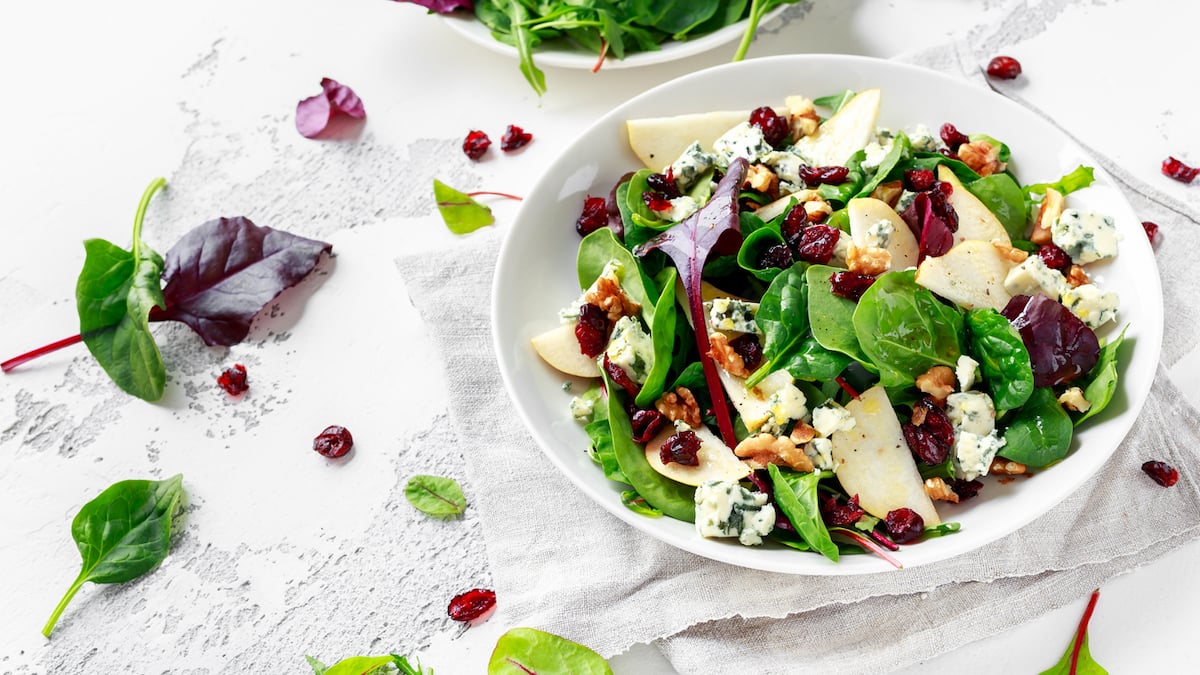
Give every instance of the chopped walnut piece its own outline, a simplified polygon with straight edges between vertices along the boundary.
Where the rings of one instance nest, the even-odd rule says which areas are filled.
[[[767,166],[760,164],[754,164],[749,167],[747,171],[743,186],[748,186],[756,191],[772,195],[776,194],[778,190],[779,179],[775,173]]]
[[[597,280],[596,287],[585,295],[586,302],[597,306],[606,313],[609,321],[614,323],[624,316],[636,316],[642,307],[628,297],[618,283],[608,276],[602,276]]]
[[[710,345],[708,356],[718,365],[734,376],[746,378],[751,374],[746,367],[743,359],[729,344],[728,338],[724,334],[714,331],[709,337]]]
[[[1040,206],[1030,238],[1032,242],[1040,245],[1052,243],[1051,227],[1061,214],[1065,205],[1065,198],[1063,194],[1052,188],[1047,188],[1044,198]]]
[[[923,406],[914,406],[912,412],[910,422],[915,426],[919,426],[923,425],[927,417],[930,408]]]
[[[805,444],[812,440],[816,434],[815,428],[808,424],[803,422],[796,422],[788,438],[797,446]]]
[[[925,491],[929,498],[936,501],[945,501],[955,503],[959,503],[959,497],[945,481],[940,477],[933,477],[928,479],[924,483]]]
[[[777,437],[764,432],[745,439],[737,445],[734,451],[737,456],[743,458],[750,467],[763,470],[769,464],[787,467],[800,472],[811,472],[814,468],[811,459],[789,437]]]
[[[989,469],[989,474],[1004,475],[1008,476],[1024,474],[1027,469],[1027,465],[998,457],[993,459]]]
[[[898,180],[881,183],[871,192],[871,197],[885,202],[894,209],[898,203],[904,189],[903,182]]]
[[[655,408],[673,422],[682,421],[694,428],[700,427],[702,421],[700,407],[692,392],[684,387],[677,387],[674,392],[664,393],[655,403]]]
[[[1075,412],[1084,413],[1090,409],[1092,404],[1084,396],[1083,392],[1080,387],[1070,387],[1059,396],[1057,400],[1063,407]]]
[[[1024,262],[1028,257],[1029,253],[1013,247],[1009,244],[999,240],[993,240],[991,243],[1001,255],[1011,262],[1017,264]]]
[[[890,252],[885,249],[873,247],[861,248],[851,245],[847,260],[847,265],[850,271],[860,274],[872,276],[877,276],[889,270],[892,259]]]
[[[793,142],[801,138],[815,133],[819,125],[820,119],[811,100],[798,98],[788,100],[790,109],[789,114],[789,119],[791,130],[791,135]]]
[[[980,140],[964,143],[958,147],[957,154],[959,159],[981,176],[988,176],[1005,170],[1005,164],[999,160],[999,146],[994,146],[988,141]]]
[[[915,384],[919,390],[929,395],[940,405],[944,406],[948,396],[955,391],[956,375],[950,367],[937,364],[916,378]]]
[[[818,196],[812,199],[803,201],[803,206],[810,222],[820,222],[831,214],[833,209],[830,204]]]
[[[1077,264],[1072,264],[1066,277],[1069,284],[1074,288],[1091,283],[1089,278],[1083,268]]]

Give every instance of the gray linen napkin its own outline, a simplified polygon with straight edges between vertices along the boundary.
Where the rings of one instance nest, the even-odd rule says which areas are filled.
[[[657,641],[680,673],[711,672],[712,665],[746,657],[762,672],[881,672],[910,664],[1011,627],[1082,596],[1091,589],[1200,535],[1200,477],[1195,470],[1200,438],[1200,418],[1161,369],[1140,419],[1104,469],[1057,508],[1015,533],[977,551],[932,565],[855,577],[801,577],[741,569],[692,555],[640,534],[595,505],[553,467],[519,423],[502,384],[490,345],[489,296],[500,232],[478,232],[446,252],[401,258],[396,261],[409,293],[444,356],[450,388],[450,418],[454,429],[488,429],[486,444],[465,433],[461,442],[503,618],[540,627],[587,644],[606,656],[622,652],[635,643]],[[1162,362],[1169,366],[1194,347],[1200,298],[1187,292],[1187,252],[1200,248],[1200,218],[1096,157],[1122,185],[1140,217],[1160,223],[1163,233],[1157,256],[1168,306]],[[1153,456],[1181,469],[1177,486],[1165,491],[1141,475],[1140,464]],[[948,69],[970,52],[956,47],[929,53],[925,61]],[[940,639],[939,632],[953,623],[955,640]]]

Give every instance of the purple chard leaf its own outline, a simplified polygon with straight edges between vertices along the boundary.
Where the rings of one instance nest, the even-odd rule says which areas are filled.
[[[714,364],[708,354],[711,348],[704,324],[701,290],[702,271],[709,255],[724,240],[741,238],[739,218],[738,195],[749,165],[745,159],[739,158],[731,163],[707,204],[691,216],[638,247],[632,252],[641,257],[654,250],[661,250],[674,262],[687,294],[691,313],[696,326],[695,334],[700,357],[722,440],[731,448],[736,445],[732,422],[723,389]]]
[[[418,5],[427,9],[431,12],[443,14],[449,13],[461,8],[469,11],[473,10],[473,0],[393,0],[399,2]]]
[[[151,321],[175,320],[185,323],[198,333],[207,345],[234,345],[244,339],[256,314],[284,290],[296,284],[313,270],[323,252],[332,251],[332,245],[270,228],[257,226],[245,217],[211,220],[188,232],[166,254],[162,280],[166,309],[151,311]]]
[[[365,110],[361,98],[349,87],[329,78],[321,79],[322,93],[302,100],[297,104],[296,117],[296,128],[306,138],[315,138],[325,131],[335,113],[340,113],[355,119],[365,119]]]

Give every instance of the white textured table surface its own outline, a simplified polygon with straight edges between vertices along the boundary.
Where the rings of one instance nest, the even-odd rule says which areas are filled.
[[[0,380],[0,640],[0,673],[305,672],[303,653],[333,660],[354,653],[417,652],[440,673],[479,673],[502,627],[497,621],[463,632],[443,615],[453,593],[488,581],[482,554],[455,546],[475,521],[437,522],[421,517],[403,501],[402,486],[412,473],[461,473],[430,439],[444,409],[446,384],[391,261],[398,253],[456,244],[432,215],[431,177],[462,187],[523,193],[565,143],[611,106],[661,81],[726,60],[733,46],[676,63],[606,73],[547,69],[549,92],[539,104],[510,61],[465,41],[418,8],[379,0],[100,4],[77,2],[7,4],[0,11],[0,55],[9,96],[0,118],[5,137],[0,172],[4,209],[0,265],[0,359],[78,331],[72,295],[87,236],[127,243],[136,198],[152,176],[164,175],[171,187],[150,209],[143,238],[162,252],[186,229],[211,218],[235,215],[332,242],[338,255],[254,327],[249,341],[230,349],[207,349],[186,328],[156,326],[170,374],[163,403],[147,405],[117,391],[81,348],[59,352]],[[1025,65],[1026,98],[1137,176],[1198,208],[1200,191],[1163,178],[1157,166],[1169,153],[1200,164],[1200,96],[1193,62],[1173,59],[1193,43],[1200,8],[1168,0],[1094,3],[932,0],[917,2],[803,2],[763,29],[750,54],[834,52],[889,57],[967,35],[1013,10],[1028,13],[1028,32],[1008,50]],[[38,630],[78,569],[68,525],[80,505],[115,480],[180,473],[190,494],[183,533],[164,566],[133,584],[83,589],[48,642]],[[1191,545],[1106,585],[1092,625],[1092,654],[1113,673],[1186,671],[1200,584],[1200,545]],[[912,669],[1034,674],[1052,664],[1065,647],[1086,600]],[[295,102],[316,92],[324,75],[353,86],[365,101],[369,120],[353,138],[324,142],[302,139],[292,126]],[[456,148],[469,128],[485,129],[496,139],[510,122],[533,132],[536,140],[519,155],[470,164]],[[357,449],[349,462],[327,463],[308,449],[312,436],[329,423],[352,429]],[[217,372],[236,361],[249,366],[252,391],[232,402],[213,385]],[[617,673],[669,672],[651,645],[612,660]],[[1200,399],[1200,353],[1178,363],[1173,376],[1194,401]],[[501,225],[516,209],[502,203],[495,208]]]

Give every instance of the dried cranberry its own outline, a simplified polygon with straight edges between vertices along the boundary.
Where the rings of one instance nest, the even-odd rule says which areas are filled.
[[[1159,227],[1156,223],[1148,221],[1143,221],[1142,226],[1151,244],[1153,244],[1158,235]]]
[[[798,204],[789,209],[780,225],[781,231],[781,235],[785,242],[795,250],[799,246],[804,231],[808,223],[808,215],[802,204]]]
[[[463,143],[462,148],[465,154],[472,160],[477,160],[481,158],[487,150],[492,142],[485,132],[477,130],[472,130],[468,134]]]
[[[834,295],[853,300],[857,302],[875,280],[873,276],[844,271],[833,273],[830,277],[831,291]]]
[[[1200,173],[1200,168],[1192,168],[1175,158],[1170,156],[1162,162],[1162,173],[1176,180],[1187,184],[1192,182]]]
[[[859,499],[857,493],[850,498],[846,504],[840,504],[836,496],[831,496],[824,504],[824,509],[828,523],[834,526],[848,526],[853,525],[866,513],[859,505]]]
[[[954,433],[953,426],[943,409],[928,396],[924,396],[913,405],[914,412],[913,419],[921,422],[909,422],[902,425],[902,432],[911,451],[919,460],[929,465],[938,465],[945,461],[954,443]]]
[[[1177,470],[1164,462],[1158,461],[1147,461],[1142,466],[1142,470],[1161,486],[1166,487],[1173,486],[1177,481],[1179,477]]]
[[[903,173],[903,181],[905,189],[915,192],[925,191],[931,188],[935,181],[935,176],[932,170],[926,169],[906,169]]]
[[[845,182],[848,177],[849,169],[844,166],[836,166],[812,167],[805,165],[798,170],[799,177],[805,182],[808,187],[815,187],[821,184],[826,184],[839,185]]]
[[[353,439],[350,433],[346,428],[337,425],[327,427],[313,440],[313,449],[321,455],[331,458],[339,458],[348,453],[353,446]]]
[[[778,148],[788,136],[790,132],[790,125],[787,118],[776,114],[770,106],[762,106],[752,111],[749,120],[750,125],[759,128],[762,132],[767,143],[774,147]]]
[[[248,388],[246,368],[241,364],[236,364],[230,368],[225,369],[219,376],[217,380],[219,386],[223,389],[231,396],[237,396],[245,392]]]
[[[510,152],[525,146],[532,140],[532,134],[524,131],[521,127],[509,124],[501,139],[501,149],[506,152]]]
[[[582,237],[608,225],[607,201],[602,197],[587,196],[584,201],[584,207],[576,223],[576,230]]]
[[[701,445],[699,437],[693,431],[682,431],[668,438],[660,448],[660,459],[663,464],[674,462],[686,466],[698,466],[699,462],[697,455]]]
[[[967,480],[955,478],[950,481],[949,484],[954,493],[958,496],[960,503],[975,497],[983,487],[983,483],[978,480]]]
[[[450,618],[456,621],[468,623],[475,625],[487,620],[495,609],[496,605],[496,593],[490,589],[475,588],[455,596],[449,603],[447,612]]]
[[[754,371],[761,363],[763,353],[761,344],[757,334],[751,333],[746,333],[728,342],[729,346],[742,358],[745,368],[750,371]]]
[[[936,181],[933,187],[940,192],[946,197],[950,197],[953,192],[953,186],[949,182],[941,181]]]
[[[682,196],[678,187],[672,176],[658,173],[647,176],[647,184],[650,189],[662,193],[667,199],[673,199]]]
[[[987,74],[992,77],[999,79],[1004,79],[1008,80],[1015,79],[1022,71],[1020,63],[1014,58],[1007,56],[997,56],[990,60],[987,66]]]
[[[653,190],[647,190],[642,194],[643,203],[651,210],[657,212],[669,211],[672,207],[669,196],[661,192]]]
[[[885,526],[893,541],[900,544],[907,543],[918,538],[923,534],[924,526],[923,518],[907,506],[889,512],[885,519]]]
[[[646,443],[654,437],[667,421],[666,417],[656,410],[640,409],[631,414],[632,436],[634,441],[640,443]]]
[[[790,250],[786,244],[781,243],[769,247],[761,252],[758,257],[757,262],[759,269],[773,268],[786,269],[793,264],[793,258]]]
[[[613,362],[605,355],[603,361],[603,368],[605,372],[613,382],[625,389],[631,396],[636,397],[640,391],[640,387],[621,366]]]
[[[832,257],[837,243],[842,234],[838,229],[825,225],[811,225],[803,230],[800,240],[796,247],[796,258],[809,263],[824,264],[828,263]]]
[[[948,200],[952,188],[948,183],[939,181],[936,185],[936,189],[929,191],[930,202],[933,214],[942,219],[951,232],[956,232],[958,228],[958,217],[956,212]],[[941,189],[943,185],[951,190],[947,190]]]
[[[940,137],[947,147],[952,151],[957,151],[958,147],[963,144],[969,142],[969,138],[965,135],[958,131],[954,125],[950,123],[944,123],[940,129]]]
[[[588,303],[581,306],[577,323],[575,329],[575,333],[582,354],[593,359],[605,350],[609,333],[611,327],[606,313],[596,305]]]
[[[1050,268],[1058,271],[1065,275],[1069,273],[1072,262],[1071,258],[1063,249],[1052,243],[1041,245],[1037,251],[1037,255],[1046,266]]]

